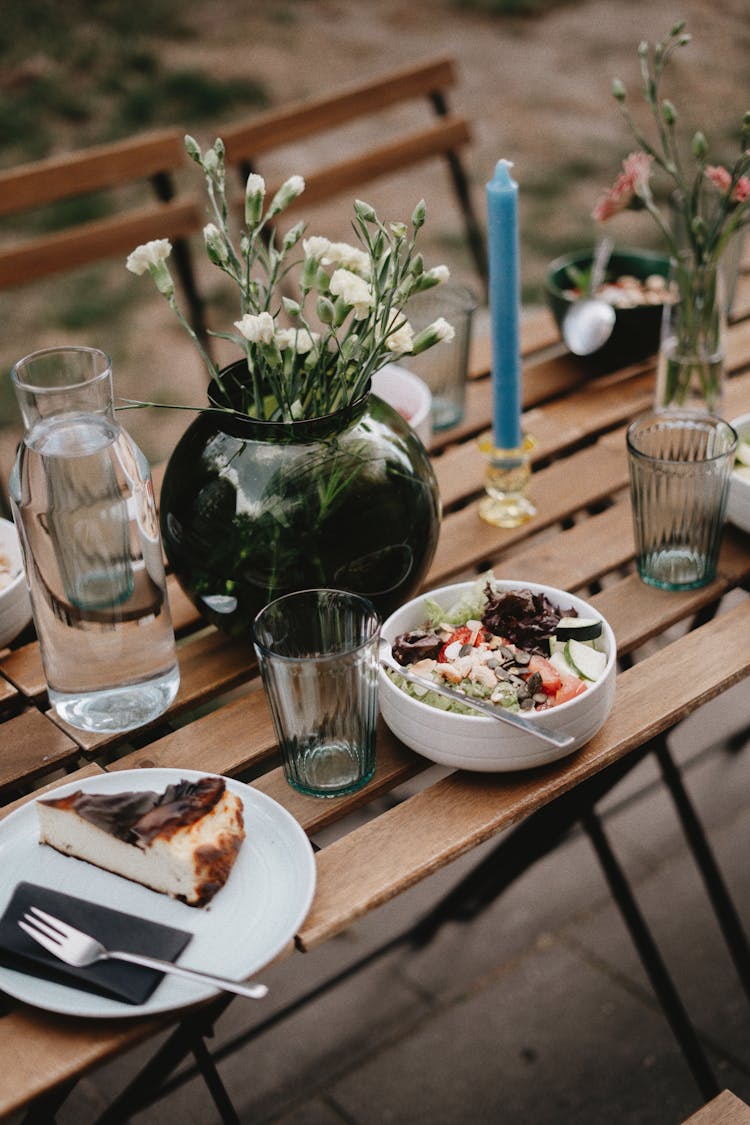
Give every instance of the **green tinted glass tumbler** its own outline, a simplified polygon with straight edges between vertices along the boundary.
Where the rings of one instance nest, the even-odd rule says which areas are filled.
[[[704,586],[715,578],[730,477],[737,443],[737,434],[728,423],[713,415],[679,411],[658,411],[638,418],[628,427],[627,436],[637,567],[642,581],[662,589],[676,591]]]
[[[301,793],[321,797],[335,797],[360,789],[374,774],[380,618],[370,602],[353,593],[328,589],[313,589],[291,593],[272,602],[259,613],[254,622],[254,643],[288,782]]]

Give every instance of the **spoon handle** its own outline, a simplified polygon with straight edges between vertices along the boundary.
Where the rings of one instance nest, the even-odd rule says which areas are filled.
[[[593,260],[589,283],[589,295],[594,295],[597,289],[603,280],[612,251],[614,247],[614,243],[611,237],[607,235],[602,235],[597,243]]]
[[[380,661],[382,666],[396,672],[404,679],[433,691],[438,694],[460,702],[481,713],[514,726],[533,736],[558,747],[568,747],[574,740],[572,736],[546,729],[518,714],[499,706],[469,697],[447,685],[439,684],[408,671],[398,664],[395,660],[386,658],[381,652]]]

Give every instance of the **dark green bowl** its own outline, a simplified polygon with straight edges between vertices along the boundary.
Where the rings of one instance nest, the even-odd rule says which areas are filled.
[[[655,354],[659,349],[663,304],[654,304],[616,310],[615,325],[611,336],[604,346],[587,359],[600,371],[628,363],[637,362]],[[545,282],[546,298],[560,330],[564,315],[572,303],[563,290],[574,288],[567,271],[570,266],[583,270],[591,268],[592,249],[571,252],[556,259],[550,264]],[[611,256],[605,277],[611,280],[627,274],[643,280],[655,273],[667,278],[669,271],[669,258],[652,251],[634,248],[629,250],[616,250]]]

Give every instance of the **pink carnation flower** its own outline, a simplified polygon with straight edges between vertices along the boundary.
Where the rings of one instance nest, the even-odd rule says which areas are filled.
[[[644,152],[634,152],[623,160],[623,170],[613,185],[596,205],[592,214],[595,221],[604,221],[630,207],[636,197],[642,196],[648,187],[652,157]]]
[[[750,197],[750,177],[746,176],[741,176],[737,182],[733,194],[733,198],[736,202],[743,203],[747,201]]]
[[[716,186],[718,190],[724,194],[728,193],[731,183],[731,174],[725,167],[719,166],[707,165],[705,169],[705,176]]]
[[[714,166],[708,165],[705,170],[706,176],[717,188],[721,193],[726,195],[729,191],[732,183],[732,177],[729,171],[723,166]],[[738,180],[732,193],[732,201],[739,203],[745,203],[750,197],[750,177],[742,176]]]

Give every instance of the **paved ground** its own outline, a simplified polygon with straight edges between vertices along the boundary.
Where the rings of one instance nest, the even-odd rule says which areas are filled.
[[[220,1063],[221,1073],[244,1123],[273,1122],[283,1125],[462,1125],[466,1122],[511,1125],[677,1125],[704,1101],[675,1044],[611,898],[588,839],[577,829],[549,856],[538,862],[473,922],[447,925],[425,950],[400,947]],[[750,1102],[750,1011],[653,759],[646,759],[600,805],[607,830],[665,958],[720,1083]],[[750,837],[750,743],[733,749],[726,737],[746,725],[748,688],[744,683],[675,731],[670,742],[742,918],[750,927],[750,884],[746,875]],[[313,954],[298,956],[266,975],[273,999],[262,1009],[236,1001],[216,1027],[215,1050],[396,933],[421,914],[484,853],[480,850]],[[83,1081],[59,1118],[61,1125],[91,1122],[154,1049],[152,1042]],[[212,1125],[219,1120],[202,1083],[190,1080],[134,1120],[137,1125]]]

